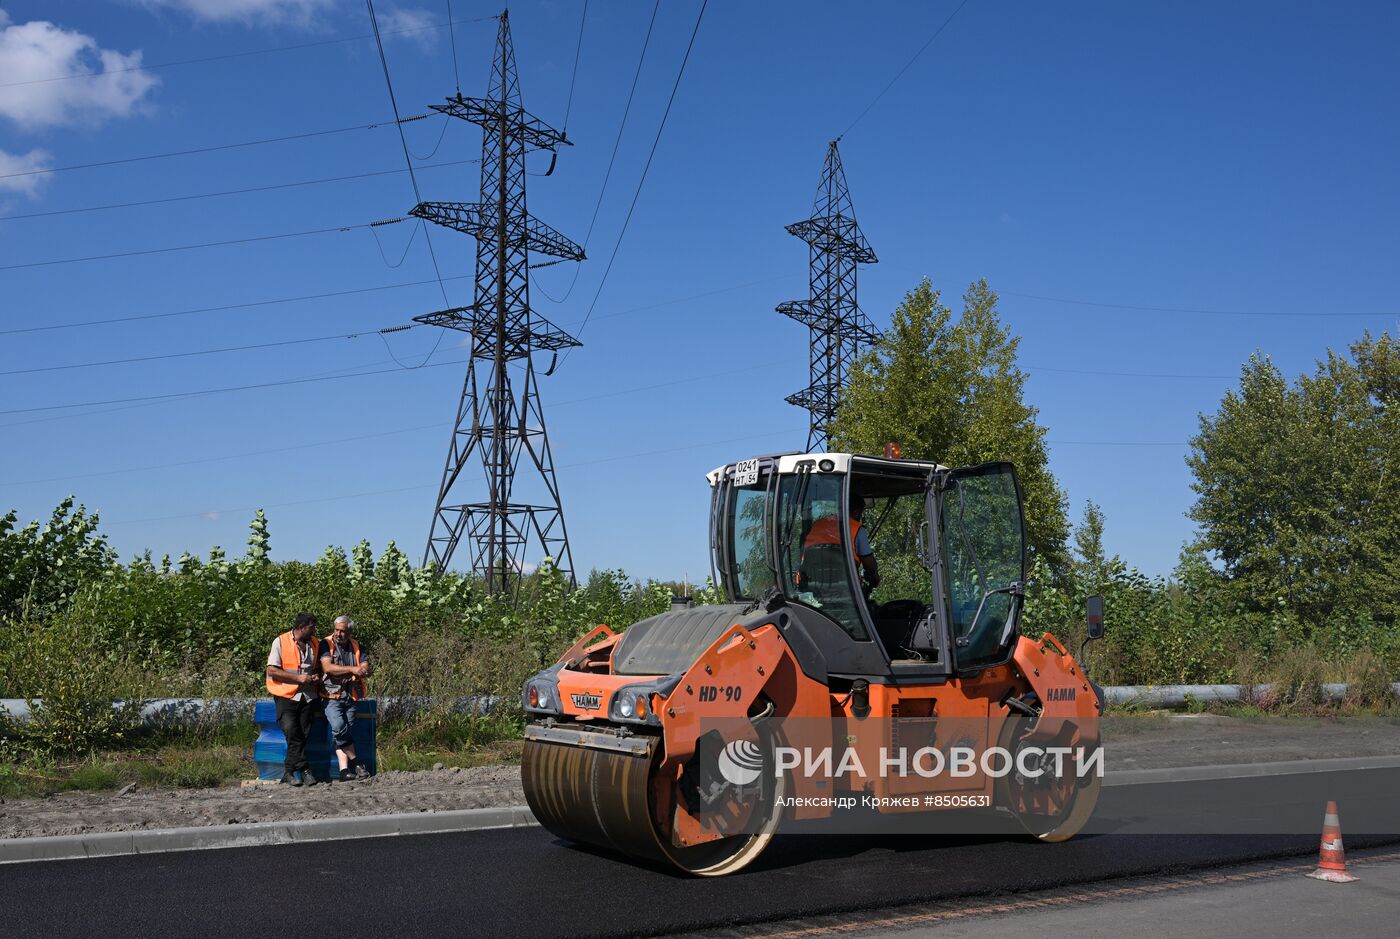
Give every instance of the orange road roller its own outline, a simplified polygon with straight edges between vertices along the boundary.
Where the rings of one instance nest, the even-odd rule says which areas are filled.
[[[765,455],[720,467],[707,475],[711,486],[710,539],[714,576],[731,603],[680,607],[617,631],[601,624],[525,685],[522,703],[527,716],[521,774],[527,801],[539,821],[554,834],[704,877],[732,873],[754,861],[784,823],[862,817],[949,818],[935,813],[971,809],[1012,816],[1036,839],[1061,842],[1079,832],[1095,809],[1103,767],[1098,727],[1104,697],[1073,654],[1049,632],[1035,640],[1022,633],[1026,551],[1021,489],[1008,462],[952,469],[931,462],[835,453]],[[1090,598],[1087,637],[1103,635],[1102,604]]]

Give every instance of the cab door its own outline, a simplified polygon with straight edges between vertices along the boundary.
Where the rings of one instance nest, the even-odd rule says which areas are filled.
[[[937,502],[942,604],[947,613],[948,633],[954,669],[958,675],[968,675],[1008,662],[1016,641],[1024,595],[1025,571],[1025,535],[1021,490],[1012,465],[1006,461],[947,471],[939,482]]]

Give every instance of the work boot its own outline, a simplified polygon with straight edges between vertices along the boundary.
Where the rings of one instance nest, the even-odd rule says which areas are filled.
[[[308,770],[298,774],[303,777],[304,785],[310,787],[317,785],[319,781],[311,771]]]
[[[357,760],[353,763],[352,768],[354,774],[357,779],[367,779],[372,775],[366,766],[365,766]]]
[[[339,770],[338,779],[339,782],[350,782],[355,780],[358,778],[354,771],[347,767],[347,768]]]
[[[303,785],[300,772],[284,772],[280,782],[295,787],[299,787]]]

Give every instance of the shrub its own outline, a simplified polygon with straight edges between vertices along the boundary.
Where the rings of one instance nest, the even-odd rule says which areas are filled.
[[[1348,685],[1344,705],[1369,710],[1373,709],[1385,711],[1395,709],[1400,705],[1392,685],[1394,674],[1380,657],[1369,651],[1362,651],[1345,658],[1341,664],[1341,680]]]
[[[82,632],[66,620],[55,625],[11,631],[9,655],[14,681],[23,690],[32,714],[26,722],[10,722],[5,731],[21,748],[47,754],[72,754],[125,743],[138,728],[143,699],[129,663],[107,650],[90,646]]]
[[[1272,708],[1287,712],[1304,712],[1315,711],[1327,701],[1323,687],[1327,665],[1315,645],[1307,644],[1289,647],[1276,654],[1270,661],[1268,671],[1272,686],[1267,695],[1261,696],[1260,704],[1267,709]]]

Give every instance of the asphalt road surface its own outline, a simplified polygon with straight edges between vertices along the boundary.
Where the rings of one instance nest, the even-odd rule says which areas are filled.
[[[371,935],[390,930],[429,934],[548,937],[653,935],[930,901],[1014,893],[1316,852],[1324,801],[1338,799],[1348,847],[1400,842],[1400,770],[1382,770],[1104,789],[1094,833],[1057,846],[1032,843],[1013,835],[843,834],[794,833],[779,838],[753,867],[733,877],[709,880],[686,878],[571,845],[535,828],[0,866],[0,936],[112,935],[188,936],[264,930],[314,934]]]

